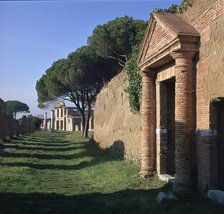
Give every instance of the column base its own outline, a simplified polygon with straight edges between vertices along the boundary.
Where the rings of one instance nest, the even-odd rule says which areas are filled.
[[[154,171],[152,170],[146,170],[148,171],[144,170],[141,170],[139,173],[140,177],[142,178],[146,178],[154,175]]]

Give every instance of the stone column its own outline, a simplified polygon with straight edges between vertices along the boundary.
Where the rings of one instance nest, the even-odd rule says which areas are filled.
[[[51,110],[51,130],[52,130],[56,129],[54,128],[55,120],[55,111],[53,110]]]
[[[172,56],[175,60],[175,74],[176,78],[175,89],[175,159],[176,181],[176,186],[174,191],[178,194],[186,195],[192,193],[191,171],[192,169],[192,150],[193,138],[195,131],[195,87],[193,71],[193,63],[194,52],[180,51],[178,52],[173,52]]]
[[[44,130],[47,130],[47,112],[45,112],[44,115]]]
[[[142,94],[141,115],[141,128],[142,126],[141,135],[141,167],[140,176],[145,177],[150,176],[152,175],[154,171],[155,159],[155,80],[154,76],[155,77],[154,73],[144,70],[142,72],[141,70],[142,82]]]

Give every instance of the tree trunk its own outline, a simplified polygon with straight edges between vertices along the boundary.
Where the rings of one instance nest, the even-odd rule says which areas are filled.
[[[89,125],[89,121],[91,113],[91,105],[89,102],[88,106],[88,110],[86,120],[85,128],[84,133],[84,137],[87,138],[88,136]]]
[[[82,124],[81,122],[82,128],[82,136],[85,137],[85,129],[86,121],[85,112],[80,112],[81,114],[82,122],[81,120]]]

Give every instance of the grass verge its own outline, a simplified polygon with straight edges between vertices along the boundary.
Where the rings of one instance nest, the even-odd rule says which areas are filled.
[[[188,213],[197,213],[201,212],[206,214],[215,213],[223,213],[224,207],[211,201],[196,196],[187,201],[168,201],[158,205],[156,203],[156,197],[159,191],[169,191],[169,187],[159,180],[156,175],[148,179],[141,179],[138,174],[139,170],[137,166],[126,161],[116,160],[95,144],[89,144],[86,139],[80,138],[80,133],[58,132],[37,132],[2,143],[0,147],[0,214],[12,213],[21,214],[30,213],[34,214],[47,213],[119,213],[179,213],[183,214]]]

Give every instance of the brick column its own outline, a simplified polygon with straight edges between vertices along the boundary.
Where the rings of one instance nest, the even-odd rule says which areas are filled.
[[[176,181],[176,186],[174,191],[178,194],[184,195],[192,193],[192,183],[191,179],[192,161],[192,148],[193,138],[195,131],[195,88],[193,71],[192,66],[192,60],[195,54],[194,52],[183,52],[173,52],[172,56],[175,60],[175,74],[176,78],[175,89],[175,159]]]
[[[155,82],[154,73],[144,70],[142,72],[141,70],[142,82],[142,95],[141,116],[141,124],[142,128],[141,133],[141,169],[140,174],[142,177],[146,177],[152,175],[154,171],[155,155]]]

